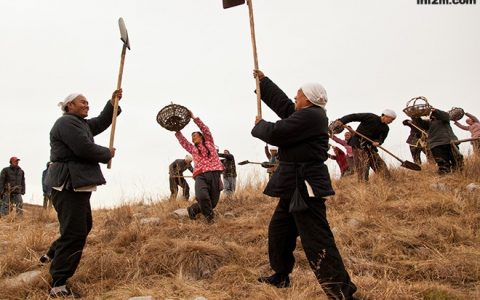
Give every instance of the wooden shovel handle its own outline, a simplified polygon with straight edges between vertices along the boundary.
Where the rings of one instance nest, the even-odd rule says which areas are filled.
[[[343,125],[344,127],[345,128],[351,132],[359,136],[372,143],[374,143],[374,141],[362,134],[356,131],[349,126],[347,125]],[[381,149],[395,158],[402,163],[404,163],[404,161],[386,149],[380,145],[376,146]]]
[[[112,149],[114,145],[114,139],[116,127],[116,122],[118,111],[118,103],[119,99],[118,98],[115,93],[115,96],[113,100],[112,98],[113,104],[113,112],[110,139],[109,148]],[[117,91],[121,88],[123,72],[125,57],[127,46],[128,45],[124,43],[122,49],[121,58],[118,77],[117,80]],[[107,167],[109,169],[111,169],[112,161],[112,159],[108,162]]]
[[[253,52],[254,62],[254,69],[257,70],[259,69],[256,43],[255,32],[254,22],[253,7],[252,0],[247,0],[247,7],[248,5],[250,23],[251,39]],[[255,77],[256,83],[257,107],[257,116],[262,117],[261,100],[260,85],[260,81],[258,77],[258,76]]]

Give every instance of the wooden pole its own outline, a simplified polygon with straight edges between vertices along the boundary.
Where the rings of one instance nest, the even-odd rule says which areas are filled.
[[[113,112],[110,139],[109,148],[112,149],[114,145],[114,139],[116,126],[116,122],[118,111],[118,101],[119,101],[118,97],[115,92],[115,96],[113,100],[113,108],[114,106]],[[121,89],[122,80],[125,57],[127,46],[126,42],[123,45],[120,64],[118,77],[117,82],[117,90]],[[111,170],[112,161],[111,159],[108,163],[107,168]]]
[[[252,0],[247,0],[247,3],[249,11],[250,26],[251,36],[252,47],[253,51],[254,63],[254,69],[257,70],[259,69],[256,42],[255,33],[254,22],[253,7]],[[262,117],[261,100],[260,85],[260,81],[258,77],[258,76],[255,77],[256,83],[257,107],[257,116]]]

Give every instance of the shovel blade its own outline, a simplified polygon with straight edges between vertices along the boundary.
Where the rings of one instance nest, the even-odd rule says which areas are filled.
[[[239,162],[238,165],[244,165],[249,163],[249,161],[248,160],[244,160],[246,161]]]
[[[411,170],[417,171],[421,171],[421,166],[419,166],[419,165],[409,161],[403,161],[401,165],[401,166]]]
[[[226,9],[236,6],[240,5],[245,4],[245,0],[223,0],[223,8]]]
[[[130,45],[129,41],[128,32],[126,28],[125,23],[123,19],[124,18],[119,18],[119,20],[118,20],[121,37],[121,39],[128,49],[130,50]]]

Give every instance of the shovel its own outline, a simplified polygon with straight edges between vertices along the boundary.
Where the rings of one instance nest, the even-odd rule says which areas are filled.
[[[254,69],[257,70],[259,69],[255,33],[254,22],[253,7],[252,0],[246,0],[249,11],[250,26],[251,36],[251,40],[253,52],[254,64]],[[261,102],[260,83],[258,76],[255,76],[256,84],[257,106],[257,116],[261,118],[262,116]],[[236,6],[245,4],[245,0],[223,0],[223,8],[226,9]]]
[[[469,138],[467,139],[457,140],[451,141],[451,143],[457,145],[461,143],[466,142],[480,140],[480,138]]]
[[[130,44],[128,34],[123,18],[119,18],[119,27],[121,36],[121,40],[123,43],[122,47],[121,58],[118,77],[117,82],[117,90],[121,88],[123,72],[126,51],[127,47],[130,51]],[[118,112],[118,103],[119,99],[116,95],[113,100],[114,101],[113,105],[114,107],[112,119],[110,139],[109,148],[113,148],[116,125],[116,121]],[[111,159],[108,163],[107,168],[110,169],[112,163]]]
[[[275,167],[275,164],[267,162],[251,162],[247,160],[241,162],[239,162],[238,165],[253,164],[258,164],[265,168],[268,168]]]
[[[417,171],[421,171],[421,166],[407,160],[404,161],[383,147],[379,145],[380,146],[376,146],[389,154],[396,159],[401,162],[401,166],[411,170]],[[354,134],[358,135],[359,136],[372,143],[374,143],[374,141],[362,134],[354,130],[349,126],[343,124],[344,128],[345,128]]]

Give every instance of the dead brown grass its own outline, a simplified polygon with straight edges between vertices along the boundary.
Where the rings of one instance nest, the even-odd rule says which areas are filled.
[[[308,265],[299,243],[295,254],[297,261],[292,277],[292,287],[288,289],[277,289],[257,283],[256,278],[261,274],[270,274],[267,252],[267,226],[277,201],[262,194],[265,180],[259,184],[252,178],[240,187],[233,199],[222,199],[217,208],[217,216],[215,225],[208,225],[202,220],[178,219],[171,215],[171,211],[189,204],[183,201],[167,201],[152,203],[138,198],[138,204],[123,205],[117,208],[94,211],[94,227],[88,240],[80,266],[71,281],[88,299],[127,299],[132,296],[151,295],[158,299],[193,299],[198,296],[214,299],[325,299],[324,295]],[[358,287],[360,299],[480,299],[480,191],[470,192],[465,187],[470,183],[480,184],[480,161],[468,157],[464,171],[443,177],[436,176],[434,167],[426,165],[421,173],[402,169],[392,170],[393,179],[388,181],[374,175],[368,183],[358,184],[353,177],[334,181],[336,195],[327,201],[329,220],[347,268]],[[58,235],[55,213],[28,206],[24,218],[10,217],[0,219],[0,281],[30,270],[42,270],[42,280],[33,286],[2,289],[0,299],[45,299],[49,280],[48,267],[38,265],[38,258]],[[161,221],[155,225],[142,224],[140,220],[147,217],[158,217]]]

